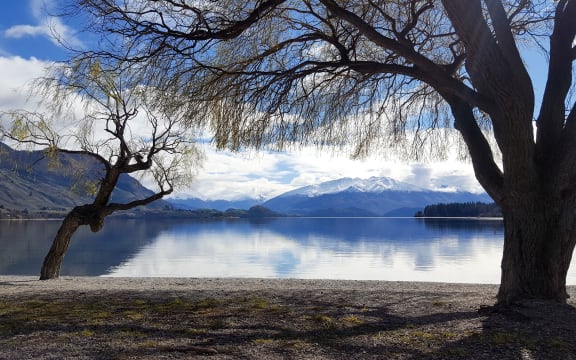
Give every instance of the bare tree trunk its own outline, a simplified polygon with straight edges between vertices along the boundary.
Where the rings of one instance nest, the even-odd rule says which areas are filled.
[[[63,221],[54,239],[50,249],[44,260],[41,270],[40,280],[54,279],[59,277],[62,263],[70,242],[73,235],[80,226],[80,222],[78,216],[74,210],[69,213]]]
[[[576,209],[573,201],[564,201],[560,204],[547,197],[546,201],[520,201],[510,207],[503,208],[505,232],[501,283],[497,297],[499,303],[512,303],[518,300],[529,299],[541,299],[552,300],[564,303],[569,296],[566,291],[566,277],[576,241]]]

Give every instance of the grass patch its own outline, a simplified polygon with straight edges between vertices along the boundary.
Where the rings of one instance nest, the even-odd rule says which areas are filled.
[[[135,310],[128,310],[123,313],[124,316],[133,321],[138,321],[143,319],[144,318],[144,314]]]
[[[95,335],[96,334],[95,331],[88,329],[84,329],[76,333],[78,336],[85,337],[91,337]]]
[[[316,322],[324,324],[328,324],[333,322],[333,319],[330,317],[326,315],[322,314],[315,314],[309,317],[314,321]]]
[[[445,307],[449,305],[449,303],[445,301],[441,300],[437,300],[432,302],[432,306],[437,307]]]
[[[261,345],[273,343],[274,341],[273,339],[265,338],[257,338],[259,339],[255,339],[253,342],[258,345]]]
[[[520,342],[520,338],[518,334],[509,332],[495,332],[490,335],[489,338],[492,343],[496,345],[505,345],[509,344],[518,343]]]
[[[270,303],[267,299],[261,298],[256,298],[251,300],[251,304],[254,309],[262,310],[266,309],[270,307]]]
[[[350,325],[360,325],[364,324],[364,320],[363,320],[357,316],[353,315],[349,315],[342,318],[342,321],[347,324]]]

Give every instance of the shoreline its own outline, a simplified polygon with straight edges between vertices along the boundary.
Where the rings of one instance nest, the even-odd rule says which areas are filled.
[[[319,291],[325,290],[336,291],[402,292],[447,293],[455,292],[469,294],[477,293],[480,297],[485,298],[491,294],[495,297],[500,284],[486,283],[459,283],[415,281],[365,280],[321,279],[269,278],[232,278],[204,277],[200,278],[188,277],[127,277],[105,276],[62,276],[58,279],[46,280],[39,280],[39,276],[17,275],[0,275],[0,295],[6,295],[24,293],[42,293],[46,291],[64,292],[77,291],[87,292],[94,291],[135,291],[139,292],[154,291],[163,292],[214,291],[218,290],[255,292],[263,290],[278,291],[292,291],[296,290]],[[569,303],[573,301],[576,307],[576,285],[567,285],[567,291],[570,296]]]
[[[498,284],[482,284],[431,282],[368,280],[295,279],[237,278],[140,277],[119,277],[63,276],[58,279],[40,281],[36,276],[0,275],[0,294],[28,292],[41,292],[49,290],[60,291],[98,291],[102,290],[111,291],[181,291],[204,290],[254,291],[263,290],[333,290],[352,291],[357,290],[405,292],[431,291],[448,292],[456,290],[467,293],[496,293]],[[571,286],[572,292],[576,294],[576,286]]]

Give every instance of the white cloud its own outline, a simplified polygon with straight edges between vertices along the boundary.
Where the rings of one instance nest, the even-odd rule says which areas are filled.
[[[5,36],[9,38],[14,38],[18,39],[27,36],[49,35],[49,31],[47,35],[47,30],[49,30],[42,26],[22,25],[16,25],[11,27],[5,31]]]
[[[375,155],[364,160],[352,160],[345,154],[322,152],[314,148],[306,148],[282,153],[265,152],[254,154],[242,153],[238,154],[225,151],[215,151],[211,146],[205,146],[207,158],[204,167],[187,189],[182,189],[175,197],[196,197],[206,200],[222,199],[227,200],[237,200],[249,198],[267,199],[296,188],[345,177],[358,178],[368,178],[374,176],[388,177],[430,189],[450,191],[455,190],[477,192],[483,192],[474,176],[471,164],[452,160],[430,163],[410,163],[395,161],[385,161]]]
[[[43,36],[50,40],[54,45],[59,46],[65,45],[75,47],[83,47],[82,41],[75,35],[75,30],[63,23],[61,19],[55,16],[50,15],[51,11],[55,6],[56,2],[45,0],[30,0],[30,11],[36,21],[36,24],[22,24],[13,26],[4,31],[4,36],[8,38],[19,39],[26,37],[30,37]]]
[[[30,107],[33,103],[29,97],[26,89],[28,88],[33,80],[43,75],[48,67],[54,63],[39,60],[35,58],[26,59],[16,56],[13,57],[0,57],[0,110],[17,109],[26,107]]]

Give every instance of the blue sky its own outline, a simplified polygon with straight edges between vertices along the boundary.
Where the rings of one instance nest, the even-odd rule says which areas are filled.
[[[434,163],[407,163],[383,158],[376,155],[361,161],[350,160],[346,154],[322,153],[314,148],[304,148],[284,153],[264,152],[251,152],[238,154],[214,151],[209,145],[203,144],[207,159],[193,183],[176,193],[178,197],[199,197],[205,199],[216,199],[267,198],[298,187],[344,177],[358,177],[385,176],[429,188],[447,188],[480,192],[481,188],[474,178],[471,165],[451,159]],[[53,38],[54,30],[66,41],[78,47],[86,46],[75,27],[49,15],[45,10],[56,4],[58,0],[2,0],[0,4],[0,79],[0,110],[27,107],[26,96],[20,89],[34,78],[42,75],[44,69],[52,62],[66,59],[67,51]],[[535,88],[541,92],[546,72],[542,62],[536,59],[536,54],[530,54],[529,69],[536,80]]]
[[[66,58],[67,54],[65,50],[53,36],[56,32],[71,44],[76,46],[81,45],[81,41],[76,38],[74,29],[64,24],[61,19],[48,15],[55,12],[54,6],[57,2],[53,0],[26,0],[22,1],[0,1],[0,14],[2,14],[0,21],[0,31],[2,35],[0,39],[0,56],[19,56],[25,58],[34,57],[41,60],[61,60]]]

